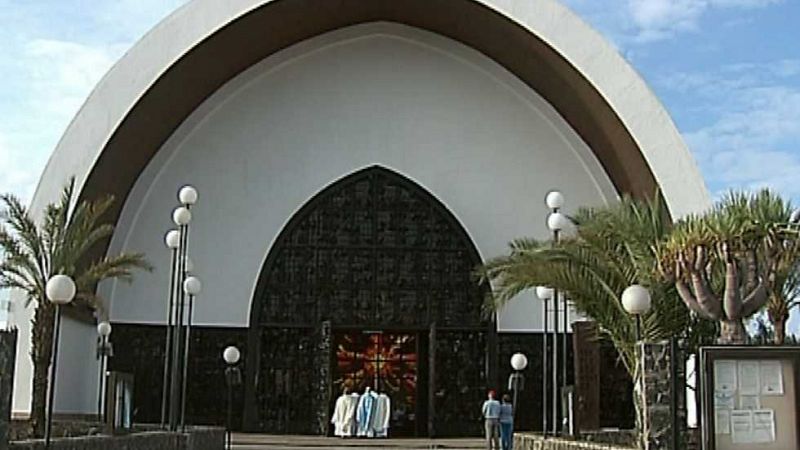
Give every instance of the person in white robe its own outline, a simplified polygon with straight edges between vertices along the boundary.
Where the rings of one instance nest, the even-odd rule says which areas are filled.
[[[358,404],[356,415],[358,426],[358,437],[375,437],[375,431],[373,422],[378,398],[377,394],[367,387],[364,393],[360,398]]]
[[[389,424],[391,415],[391,402],[389,397],[384,393],[379,394],[376,404],[375,415],[373,421],[373,425],[376,437],[388,437]]]
[[[341,396],[337,399],[331,421],[334,426],[334,435],[341,437],[349,437],[354,435],[356,410],[359,400],[358,394],[350,394],[346,387]]]

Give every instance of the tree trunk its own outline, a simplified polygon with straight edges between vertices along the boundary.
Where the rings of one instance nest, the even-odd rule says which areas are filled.
[[[724,320],[720,321],[721,328],[718,340],[718,344],[729,345],[742,345],[747,343],[748,336],[747,336],[742,319],[736,320]]]
[[[774,332],[774,336],[773,343],[776,345],[784,345],[785,341],[786,329],[786,325],[787,317],[781,316],[773,320]]]
[[[31,430],[34,437],[40,438],[44,436],[46,415],[48,386],[49,382],[49,371],[52,355],[53,330],[54,322],[54,307],[47,301],[41,301],[37,304],[32,322],[32,347],[31,354],[33,365],[33,377],[31,411]]]

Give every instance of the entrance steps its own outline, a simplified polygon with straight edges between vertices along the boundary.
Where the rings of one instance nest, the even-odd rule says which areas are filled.
[[[369,449],[390,450],[429,450],[484,449],[484,444],[481,439],[469,438],[438,439],[416,438],[378,439],[339,438],[311,436],[251,434],[235,433],[233,437],[233,450],[275,450],[279,449],[288,450],[307,450],[311,449],[320,450],[324,449],[335,450]]]

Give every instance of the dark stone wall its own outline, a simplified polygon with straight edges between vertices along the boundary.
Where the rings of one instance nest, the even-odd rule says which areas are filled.
[[[520,433],[515,433],[514,438],[513,448],[517,450],[632,450],[636,447],[596,442],[574,441],[564,439],[552,438],[544,439],[540,436],[536,435]]]
[[[643,437],[646,441],[647,448],[651,450],[669,450],[673,448],[672,437],[672,378],[670,346],[668,341],[654,343],[641,343],[638,349],[643,367],[643,374],[640,400],[643,404]]]
[[[51,440],[50,450],[220,450],[224,449],[225,430],[221,428],[199,428],[182,433],[174,433],[162,431],[145,432],[119,436],[112,436],[104,435],[57,439]],[[9,450],[45,450],[44,440],[39,440],[18,441],[10,443]]]
[[[240,365],[244,374],[244,365],[246,361],[246,329],[210,327],[192,327],[191,337],[187,392],[186,419],[189,425],[225,425],[227,393],[224,375],[225,365],[221,353],[229,345],[236,345],[242,353]],[[114,357],[109,359],[109,370],[132,373],[134,377],[134,422],[139,423],[160,423],[163,382],[163,364],[166,330],[165,326],[115,323],[111,338],[115,352]],[[235,431],[240,429],[243,393],[240,387],[234,393],[233,422]]]
[[[11,405],[13,393],[14,377],[15,360],[17,344],[17,329],[12,330],[0,330],[0,450],[6,449],[9,438],[11,418]]]
[[[542,334],[516,333],[502,333],[498,335],[499,344],[498,359],[498,392],[504,393],[508,391],[508,379],[513,370],[510,366],[510,359],[513,354],[519,352],[525,354],[528,359],[528,366],[523,372],[525,379],[524,389],[519,394],[515,422],[515,430],[541,431],[542,427],[542,352]]]
[[[330,321],[323,321],[319,331],[319,337],[316,344],[316,361],[315,374],[316,396],[314,400],[316,416],[316,433],[322,435],[327,435],[330,427],[330,407],[332,394],[330,366],[332,359],[332,333]]]
[[[486,351],[485,331],[461,332],[442,330],[437,338],[436,379],[434,424],[437,435],[479,434],[480,405],[489,387],[507,392],[507,380],[511,373],[510,358],[515,351],[525,353],[529,360],[525,388],[518,399],[517,426],[519,430],[541,430],[541,333],[502,333],[497,336],[497,378],[491,381],[479,356]],[[307,344],[312,351],[295,351],[301,336],[317,336],[322,330],[297,329],[298,336],[277,330],[275,335],[265,335],[265,342],[262,346],[262,366],[293,367],[298,365],[282,360],[297,354],[310,356],[309,364],[299,365],[306,368],[307,383],[297,375],[285,381],[314,393],[307,396],[311,401],[294,407],[306,411],[293,419],[304,428],[276,427],[269,421],[292,412],[279,401],[265,402],[264,389],[275,384],[275,370],[263,370],[258,381],[258,405],[271,405],[269,410],[260,411],[260,429],[280,429],[284,432],[321,434],[327,424],[328,408],[312,408],[312,403],[320,406],[330,403],[330,366],[324,367],[323,360],[330,360],[330,339],[313,339],[319,346]],[[191,340],[187,412],[187,423],[194,425],[224,425],[227,402],[222,351],[229,345],[236,345],[242,352],[241,369],[246,374],[247,354],[247,328],[193,327]],[[134,422],[139,423],[160,423],[165,327],[153,325],[114,323],[113,343],[116,355],[108,361],[110,370],[132,373],[134,377]],[[601,426],[633,426],[632,385],[611,344],[600,343],[600,368]],[[244,386],[234,391],[233,430],[241,430]],[[573,345],[568,342],[568,385],[573,383]],[[425,390],[420,398],[425,400],[428,394]]]

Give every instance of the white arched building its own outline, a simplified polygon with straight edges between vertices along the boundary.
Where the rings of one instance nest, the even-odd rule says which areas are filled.
[[[298,369],[328,364],[308,355],[319,346],[320,322],[331,321],[332,354],[323,389],[338,388],[345,362],[336,351],[348,345],[387,345],[394,338],[407,356],[398,366],[407,413],[404,426],[421,430],[423,419],[453,433],[460,403],[440,380],[442,371],[465,364],[442,355],[473,344],[484,353],[507,333],[541,331],[540,306],[521,298],[497,318],[499,337],[467,307],[461,320],[457,301],[479,301],[462,276],[474,263],[506,252],[506,243],[519,236],[546,237],[544,195],[554,187],[565,193],[567,209],[614,202],[622,192],[643,198],[659,190],[673,218],[705,208],[710,200],[697,168],[669,116],[640,77],[601,36],[555,0],[193,0],[164,20],[124,55],[95,88],[66,131],[50,159],[32,203],[38,215],[72,175],[84,200],[111,192],[119,202],[111,217],[117,229],[103,252],[144,251],[156,270],[138,275],[132,284],[110,283],[98,287],[109,306],[117,355],[112,365],[123,371],[152,366],[151,374],[137,374],[137,400],[147,391],[151,403],[137,405],[147,421],[160,401],[159,357],[165,321],[169,255],[163,244],[179,186],[192,183],[200,193],[192,225],[190,254],[205,288],[196,305],[197,343],[197,410],[218,404],[202,383],[217,382],[218,347],[234,342],[244,347],[248,398],[243,415],[246,428],[273,431],[314,431],[315,416],[329,407],[317,394],[306,411],[289,405],[285,397],[320,385],[320,380]],[[68,318],[62,332],[56,412],[89,414],[96,409],[95,325]],[[13,409],[23,414],[30,405],[29,310],[16,316],[21,331]],[[497,382],[492,363],[475,362],[476,372],[447,372],[461,385],[477,389]],[[364,374],[346,373],[358,388]],[[198,421],[214,419],[197,412]]]

